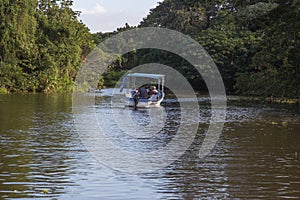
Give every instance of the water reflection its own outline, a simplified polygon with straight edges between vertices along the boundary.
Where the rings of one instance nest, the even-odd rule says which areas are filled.
[[[103,104],[106,105],[107,99],[103,99],[102,102],[97,101],[96,106],[96,115],[98,123],[95,127],[99,125],[112,143],[123,148],[125,148],[130,151],[149,152],[160,148],[166,145],[173,137],[176,133],[180,123],[181,116],[179,107],[175,108],[163,107],[147,108],[135,110],[131,108],[125,107],[118,108],[113,107],[103,106]]]
[[[299,108],[288,105],[272,105],[234,101],[229,102],[227,117],[223,134],[213,151],[204,159],[200,160],[197,155],[207,129],[210,115],[210,105],[208,99],[200,97],[199,102],[200,109],[199,118],[192,122],[200,123],[198,133],[193,143],[183,156],[167,168],[151,173],[132,175],[113,170],[96,161],[93,156],[84,147],[78,137],[78,133],[74,126],[72,111],[71,95],[49,95],[30,94],[26,95],[0,95],[0,199],[10,198],[87,199],[91,198],[112,199],[223,199],[227,198],[232,199],[246,198],[255,199],[299,198],[300,170],[300,123]],[[148,151],[163,146],[172,140],[180,123],[180,107],[176,99],[166,99],[160,111],[164,111],[166,116],[163,127],[149,138],[137,137],[136,132],[131,135],[116,131],[109,137],[115,142],[133,150]],[[137,110],[119,108],[114,108],[121,120],[122,113],[130,116],[130,120],[139,127],[151,127],[151,110]],[[110,99],[102,98],[97,99],[95,107],[98,119],[112,129],[119,130],[118,126],[111,127]]]
[[[228,112],[230,118],[226,124],[225,130],[218,144],[215,148],[211,155],[202,160],[197,159],[196,154],[193,147],[183,158],[168,169],[163,177],[165,183],[157,185],[160,192],[170,195],[170,198],[184,199],[231,198],[269,199],[282,198],[299,198],[300,192],[298,188],[300,171],[300,163],[298,152],[300,151],[299,116],[281,107],[281,112],[276,112],[278,108],[268,108],[261,110],[254,107],[242,108],[248,112],[235,112],[242,109],[231,105]],[[268,115],[274,116],[274,112],[279,114],[280,118],[267,118]],[[283,121],[289,121],[288,126],[279,122]],[[155,177],[147,177],[151,179]]]
[[[73,145],[74,137],[70,131],[72,127],[72,120],[70,104],[70,96],[60,95],[38,95],[5,95],[1,96],[1,161],[0,185],[2,197],[14,197],[12,198],[23,197],[27,194],[32,197],[39,196],[48,196],[42,192],[48,190],[52,194],[58,194],[63,193],[63,186],[72,184],[68,177],[70,173],[69,169],[71,160],[76,158],[70,152]]]

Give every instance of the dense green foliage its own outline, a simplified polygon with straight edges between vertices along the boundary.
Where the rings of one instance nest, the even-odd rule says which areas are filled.
[[[4,0],[0,2],[0,57],[1,61],[0,74],[0,89],[11,92],[38,91],[36,92],[67,91],[71,91],[77,71],[83,58],[93,46],[91,35],[85,25],[78,21],[77,17],[79,13],[75,12],[71,9],[72,1],[68,0],[38,0],[20,0],[16,1]]]
[[[300,93],[300,78],[299,59],[300,9],[299,0],[259,0],[247,1],[237,0],[233,1],[227,0],[165,0],[155,8],[151,10],[149,15],[141,22],[140,27],[162,27],[176,30],[189,35],[203,46],[213,58],[221,73],[228,93],[240,94],[244,95],[286,97],[292,98],[299,97]],[[127,70],[138,65],[156,62],[172,66],[181,72],[190,82],[195,89],[201,89],[205,88],[201,75],[197,74],[189,64],[184,60],[173,54],[155,49],[142,49],[125,55],[113,64],[112,71],[120,71]],[[100,43],[108,35],[104,35],[99,33],[94,37],[101,38]],[[131,27],[126,27],[118,31],[124,31]],[[116,76],[115,79],[120,78]],[[110,34],[119,33],[115,32]]]
[[[255,53],[251,58],[248,69],[237,74],[237,82],[236,86],[237,92],[242,94],[266,96],[272,96],[287,97],[291,98],[300,96],[300,43],[299,39],[300,35],[300,1],[288,1],[290,2],[279,1],[280,3],[278,7],[269,12],[267,18],[261,19],[260,17],[253,22],[257,28],[256,32],[260,33],[261,40],[257,46]]]
[[[164,0],[156,8],[152,9],[147,17],[143,19],[138,27],[163,27],[179,31],[190,36],[204,47],[214,60],[221,73],[228,93],[268,97],[283,97],[296,98],[300,96],[300,56],[299,52],[300,20],[300,0],[294,0],[171,0]],[[109,37],[120,32],[135,28],[127,24],[111,33],[101,33],[91,34],[85,25],[78,21],[79,13],[71,10],[73,0],[1,0],[0,5],[0,92],[11,92],[34,91],[40,92],[71,91],[73,87],[77,71],[85,57],[94,46]],[[113,86],[123,73],[136,66],[155,62],[174,67],[184,75],[195,89],[205,89],[205,84],[200,74],[185,60],[174,54],[156,49],[141,49],[125,54],[110,65],[108,71],[99,78],[99,85]]]

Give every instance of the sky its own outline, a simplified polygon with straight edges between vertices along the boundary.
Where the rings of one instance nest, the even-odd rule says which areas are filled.
[[[127,23],[132,26],[138,25],[141,20],[149,13],[150,9],[156,7],[158,2],[162,2],[162,0],[73,0],[73,10],[82,12],[79,19],[89,28],[92,33],[99,32],[108,32],[116,30],[119,27],[123,27]]]

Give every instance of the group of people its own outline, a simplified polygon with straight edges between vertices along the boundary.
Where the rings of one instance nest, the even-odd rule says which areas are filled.
[[[132,92],[132,97],[135,98],[141,98],[148,99],[152,101],[158,100],[158,91],[155,86],[150,86],[150,88],[148,89],[144,88],[146,87],[144,86],[139,87],[141,88],[135,87]]]

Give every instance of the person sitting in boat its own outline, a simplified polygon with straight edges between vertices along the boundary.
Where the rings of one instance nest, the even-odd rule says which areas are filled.
[[[150,92],[149,90],[148,95],[150,96],[149,100],[151,101],[155,101],[158,100],[158,91],[157,91],[155,86],[151,86],[150,88]]]
[[[149,97],[148,94],[148,92],[144,85],[140,87],[138,91],[139,93],[139,97],[141,98],[145,98],[145,99]]]
[[[149,96],[154,95],[152,94],[157,94],[159,92],[157,91],[155,86],[150,86],[150,89],[148,93]]]

